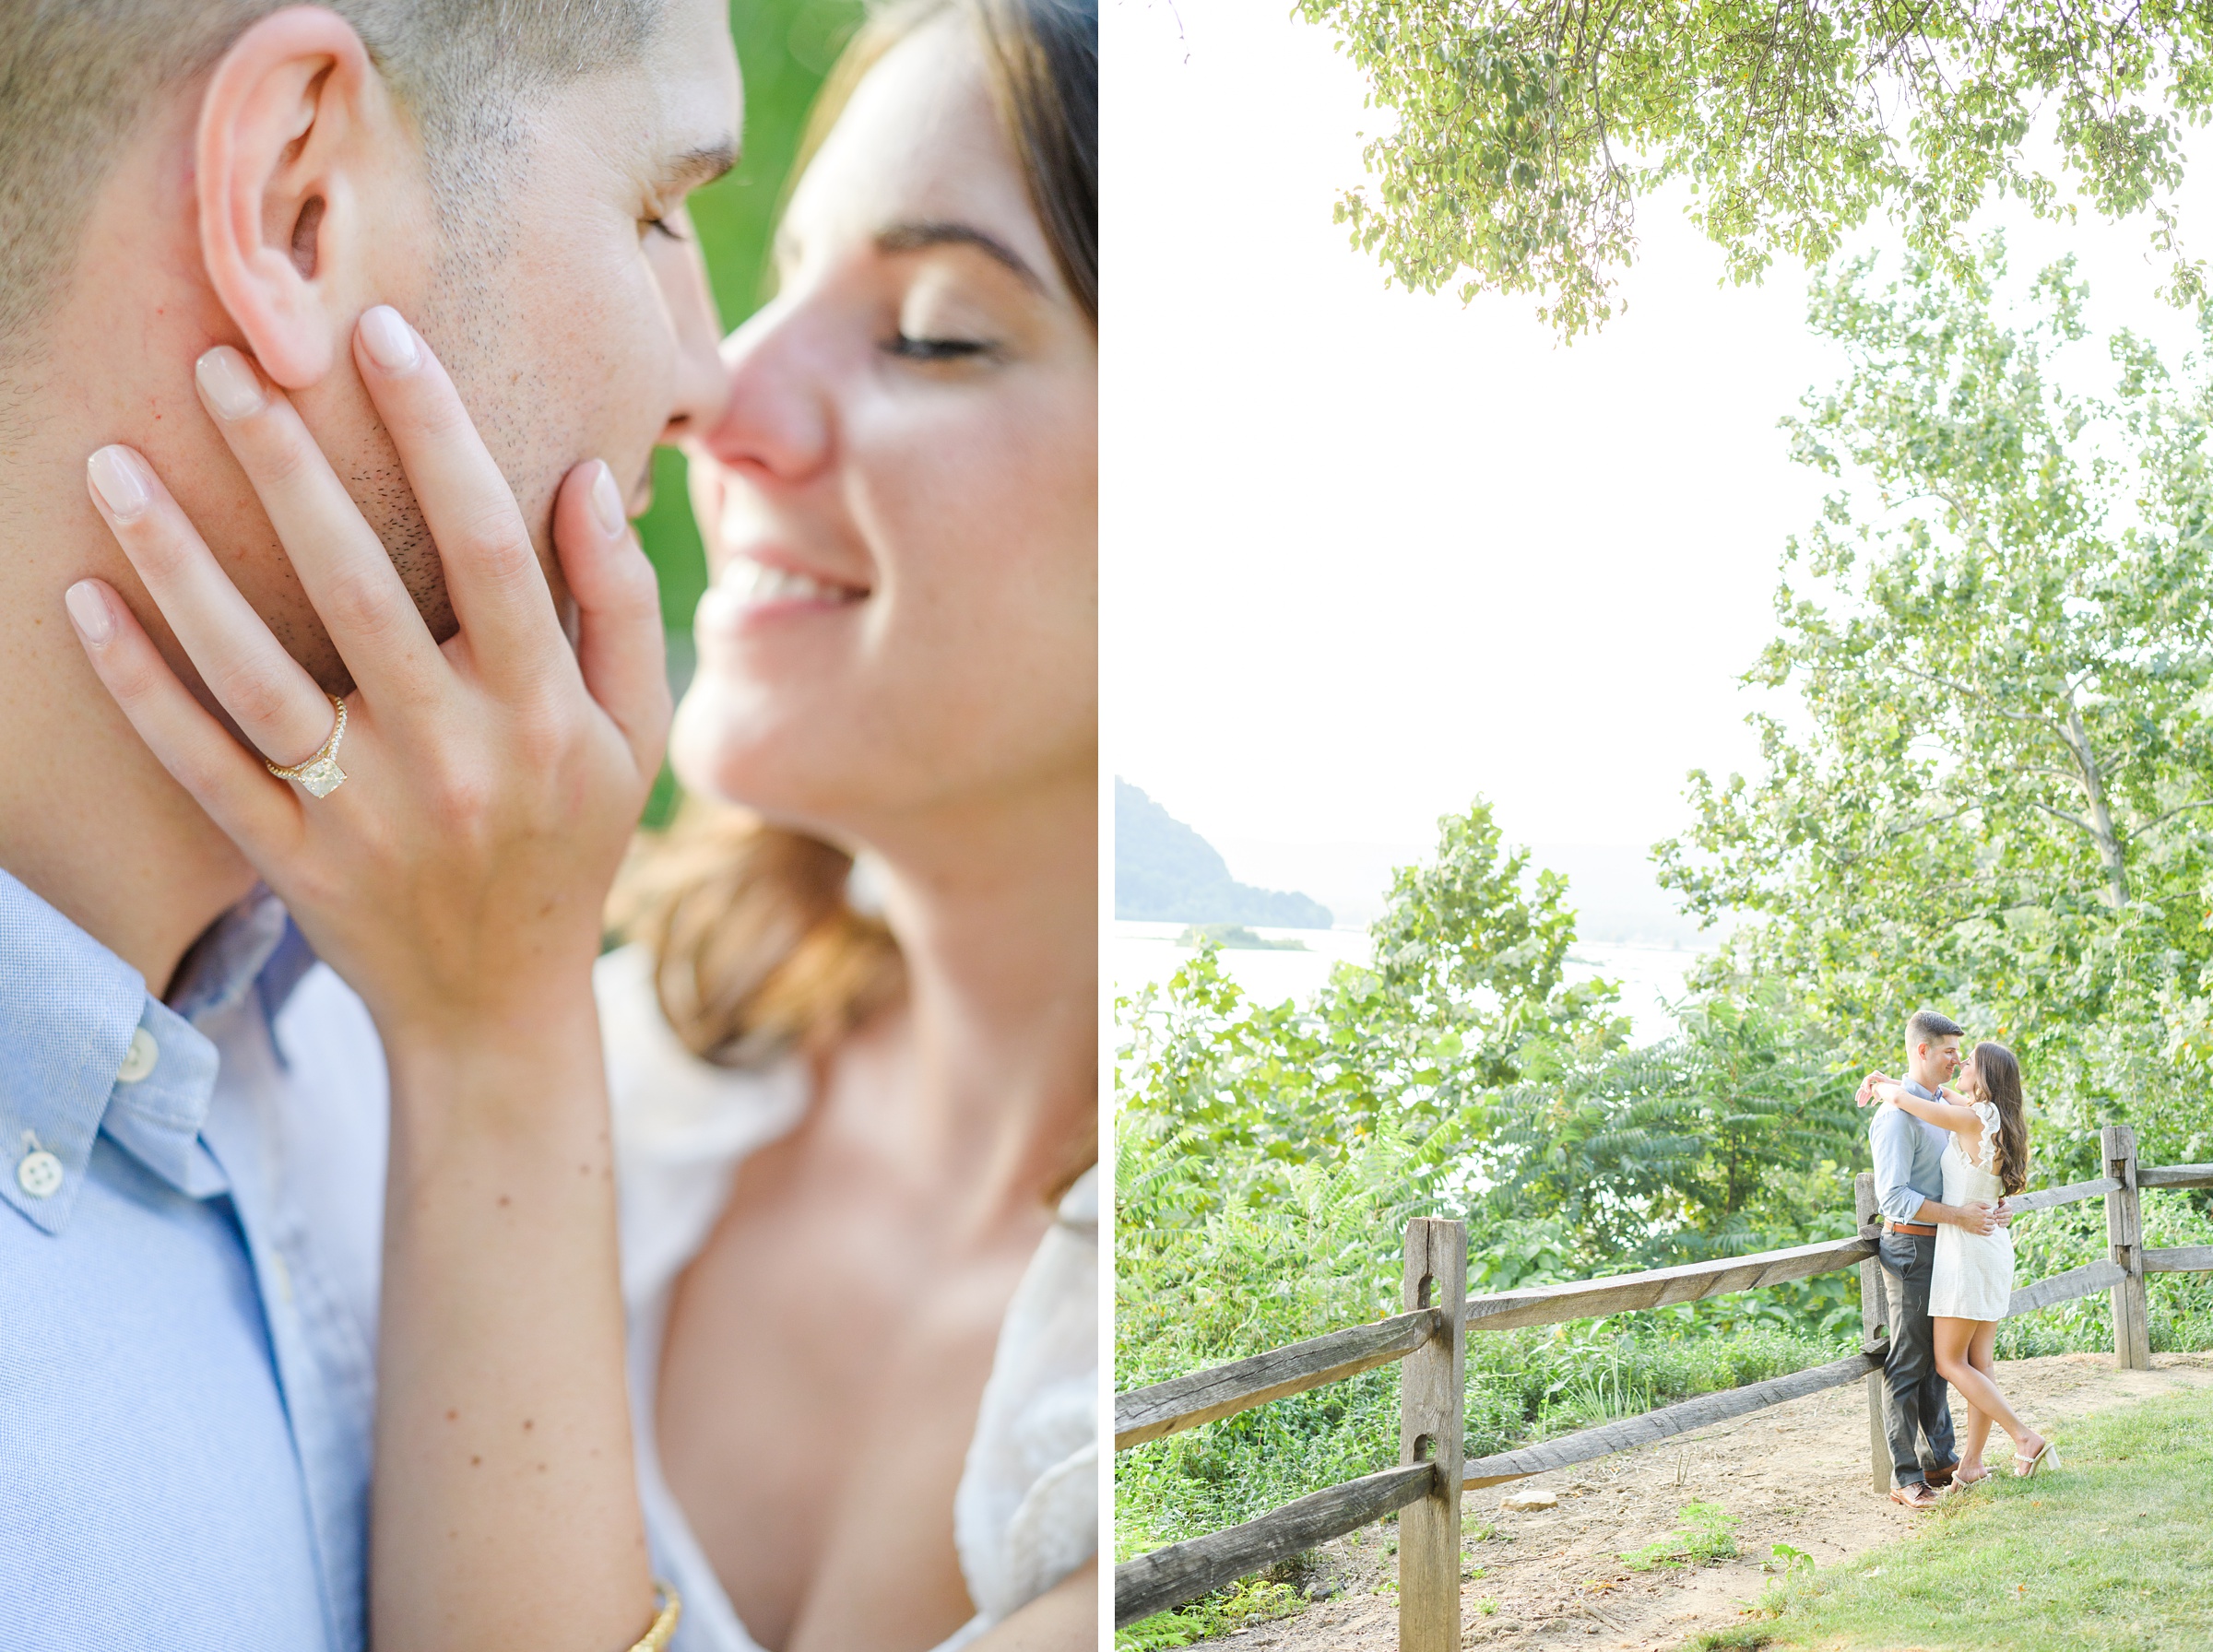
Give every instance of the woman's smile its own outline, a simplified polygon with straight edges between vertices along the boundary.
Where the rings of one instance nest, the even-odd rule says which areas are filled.
[[[764,552],[731,557],[702,599],[694,620],[697,629],[736,638],[761,625],[796,617],[836,612],[858,605],[870,595],[869,588],[801,568],[777,552]]]

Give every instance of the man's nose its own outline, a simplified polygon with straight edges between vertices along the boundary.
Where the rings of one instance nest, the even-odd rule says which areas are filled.
[[[714,429],[722,417],[729,397],[728,381],[719,353],[719,339],[711,326],[679,330],[669,416],[659,439],[664,444],[676,445],[686,438]]]
[[[659,440],[671,446],[718,423],[728,399],[728,381],[721,358],[721,329],[715,300],[696,240],[690,235],[688,215],[678,215],[688,233],[682,241],[652,242],[652,268],[665,304],[675,348],[669,408]]]

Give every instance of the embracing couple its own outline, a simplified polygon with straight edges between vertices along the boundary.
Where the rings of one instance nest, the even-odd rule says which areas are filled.
[[[741,130],[739,69],[720,0],[0,1],[0,1648],[782,1650],[1092,1646],[1096,1615],[1095,744],[1096,9],[1093,0],[915,0],[864,25],[829,79],[782,218],[775,301],[723,341],[683,199],[734,161]],[[715,582],[696,618],[697,673],[672,709],[654,575],[631,533],[657,441],[685,446]],[[631,842],[668,744],[691,801],[665,840]]]
[[[2020,1421],[1995,1383],[1995,1324],[2007,1314],[2014,1282],[2007,1200],[2028,1186],[2029,1141],[2020,1070],[2014,1054],[1996,1042],[1980,1042],[1961,1063],[1962,1027],[1935,1010],[1923,1009],[1907,1021],[1907,1079],[1870,1073],[1856,1092],[1860,1106],[1879,1105],[1870,1128],[1876,1199],[1884,1226],[1878,1253],[1888,1293],[1886,1426],[1893,1461],[1892,1500],[1913,1508],[1933,1507],[1942,1490],[1973,1484],[1990,1474],[1982,1458],[1992,1424],[2001,1426],[2016,1446],[2013,1472],[2023,1477],[2059,1464],[2051,1442]],[[1955,1452],[1947,1388],[1957,1388],[1970,1407],[1964,1452]]]

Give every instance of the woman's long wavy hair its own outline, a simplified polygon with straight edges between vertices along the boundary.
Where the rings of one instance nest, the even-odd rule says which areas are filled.
[[[616,890],[609,915],[616,931],[650,948],[661,1008],[682,1043],[702,1058],[731,1067],[761,1067],[795,1052],[819,1056],[904,993],[905,971],[895,941],[881,918],[856,910],[847,897],[851,855],[816,837],[769,824],[746,810],[691,797],[668,832],[643,838]],[[793,176],[803,171],[868,71],[901,40],[941,17],[964,16],[977,31],[999,109],[1023,170],[1033,206],[1069,289],[1095,327],[1097,320],[1097,0],[902,0],[864,22],[828,75],[811,116]]]
[[[1971,1056],[1981,1087],[1981,1098],[1996,1105],[2001,1125],[1994,1157],[2002,1189],[2007,1197],[2022,1192],[2027,1186],[2030,1166],[2030,1145],[2021,1074],[2017,1057],[2007,1047],[1989,1040],[1977,1044]]]

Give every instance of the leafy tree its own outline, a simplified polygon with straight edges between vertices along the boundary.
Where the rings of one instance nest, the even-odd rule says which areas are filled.
[[[1435,1143],[1424,1162],[1438,1166],[1483,1131],[1490,1091],[1517,1078],[1527,1061],[1618,1045],[1627,1023],[1611,1011],[1612,987],[1564,981],[1574,921],[1564,880],[1547,871],[1530,877],[1527,852],[1505,847],[1487,804],[1478,801],[1466,813],[1443,819],[1435,859],[1397,872],[1386,911],[1373,927],[1375,968],[1340,965],[1311,1004],[1257,1005],[1223,974],[1211,947],[1178,973],[1165,994],[1149,988],[1121,1006],[1130,1038],[1117,1058],[1126,1107],[1175,1118],[1193,1150],[1277,1167],[1343,1153],[1356,1143],[1408,1135]],[[1225,1198],[1263,1197],[1280,1185],[1267,1177]]]
[[[1341,978],[1334,985],[1350,1002],[1336,1006],[1373,1017],[1388,1003],[1388,1019],[1422,1030],[1427,1040],[1445,1031],[1459,1043],[1455,1077],[1462,1088],[1503,1083],[1519,1070],[1532,1041],[1584,1038],[1618,1042],[1627,1028],[1604,1013],[1615,994],[1610,986],[1567,985],[1564,969],[1576,928],[1566,879],[1546,868],[1532,872],[1528,850],[1506,846],[1487,803],[1478,800],[1466,813],[1440,820],[1438,845],[1431,861],[1397,869],[1384,913],[1370,929],[1375,965],[1373,984]]]
[[[1503,1289],[1548,1252],[1572,1275],[1796,1241],[1812,1225],[1851,1221],[1851,1199],[1834,1170],[1858,1160],[1861,1127],[1830,1041],[1811,1032],[1777,993],[1722,992],[1682,1009],[1677,1034],[1650,1048],[1631,1051],[1609,986],[1564,980],[1574,922],[1565,881],[1504,844],[1487,805],[1442,820],[1434,857],[1399,871],[1374,934],[1374,968],[1340,967],[1309,1004],[1254,1004],[1203,950],[1159,993],[1125,1000],[1118,1071],[1124,1139],[1147,1142],[1148,1163],[1203,1162],[1205,1175],[1170,1178],[1129,1202],[1130,1217],[1172,1240],[1229,1212],[1298,1203],[1314,1165],[1385,1164],[1402,1206],[1470,1210],[1478,1276]]]
[[[1596,1061],[1533,1070],[1499,1098],[1479,1153],[1488,1213],[1525,1221],[1552,1217],[1566,1221],[1579,1236],[1578,1252],[1603,1268],[1607,1260],[1650,1265],[1786,1245],[1852,1221],[1847,1166],[1864,1162],[1851,1080],[1835,1063],[1833,1046],[1805,1025],[1771,990],[1763,998],[1722,993],[1679,1008],[1677,1032],[1651,1047],[1609,1051]],[[1797,1178],[1827,1166],[1812,1200],[1798,1195]]]
[[[2205,454],[2213,389],[2195,357],[2174,377],[2149,346],[2124,333],[2110,340],[2115,384],[2110,397],[2076,394],[2053,377],[2053,356],[2085,339],[2082,289],[2065,263],[2040,275],[2018,328],[1995,313],[2004,249],[1993,241],[1962,275],[1914,254],[1899,280],[1876,290],[1873,260],[1856,260],[1816,289],[1811,324],[1846,348],[1852,376],[1790,420],[1797,459],[1852,482],[1828,500],[1821,520],[1788,550],[1775,608],[1781,631],[1744,680],[1796,695],[1793,715],[1756,714],[1763,768],[1754,778],[1691,776],[1698,825],[1658,849],[1663,880],[1709,919],[1733,909],[1760,920],[1739,937],[1737,964],[1751,974],[1787,981],[1862,1060],[1892,1061],[1905,1015],[1935,1001],[2018,1048],[2063,1158],[2083,1163],[2101,1119],[2134,1117],[2148,1149],[2202,1156],[2209,1113],[2200,1098],[2213,951],[2213,611],[2207,603],[2212,497]]]
[[[2178,301],[2201,294],[2202,268],[2180,253],[2172,208],[2160,198],[2181,180],[2180,127],[2202,124],[2213,103],[2213,13],[2172,0],[2118,7],[1994,0],[1829,0],[1788,6],[1715,3],[1594,6],[1560,0],[1298,0],[1307,19],[1330,25],[1394,123],[1364,151],[1377,187],[1344,195],[1337,216],[1401,283],[1432,292],[1463,277],[1462,297],[1485,288],[1541,294],[1541,313],[1571,336],[1611,314],[1612,273],[1632,257],[1637,199],[1675,178],[1689,182],[1692,218],[1723,250],[1734,280],[1756,279],[1778,252],[1818,264],[1878,206],[1900,219],[1910,246],[1955,275],[1971,264],[1959,228],[1987,195],[2014,194],[2045,217],[2071,211],[2028,142],[2038,112],[2053,111],[2058,160],[2098,210],[2113,218],[2151,210],[2155,244],[2174,256],[2171,289]]]

